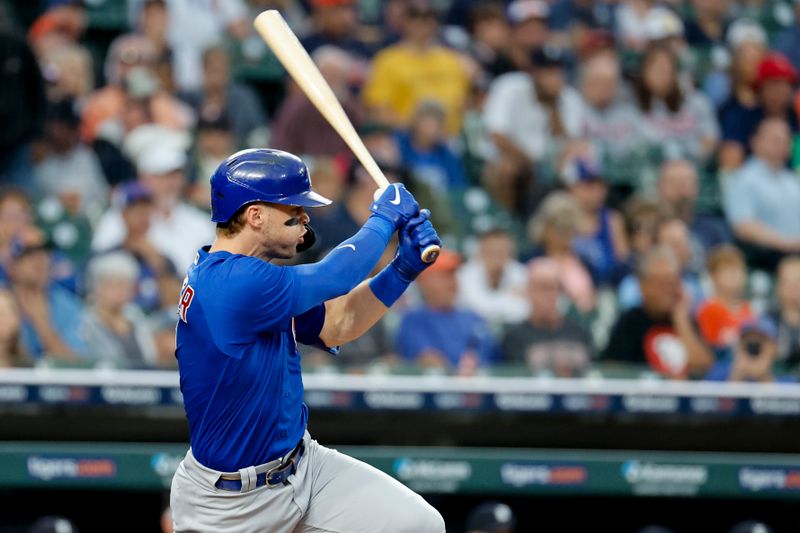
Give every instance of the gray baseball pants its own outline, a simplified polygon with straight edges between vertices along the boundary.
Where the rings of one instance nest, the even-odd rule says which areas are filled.
[[[175,533],[184,533],[444,533],[445,527],[441,515],[421,497],[388,475],[360,461],[320,445],[306,432],[304,438],[306,447],[295,474],[288,478],[288,484],[273,487],[263,486],[239,493],[218,489],[214,486],[222,473],[205,467],[198,462],[189,450],[174,475],[171,490],[171,506]]]

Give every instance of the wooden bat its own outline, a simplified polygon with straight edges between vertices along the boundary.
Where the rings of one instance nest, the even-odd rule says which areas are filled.
[[[254,23],[256,29],[281,63],[304,93],[345,142],[382,191],[391,185],[365,146],[343,109],[335,94],[293,32],[277,10],[267,10],[257,16]],[[425,263],[434,262],[440,251],[440,247],[436,245],[429,245],[421,252],[421,258]]]

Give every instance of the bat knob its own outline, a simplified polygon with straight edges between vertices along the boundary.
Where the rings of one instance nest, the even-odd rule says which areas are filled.
[[[422,261],[426,263],[431,263],[435,262],[439,255],[441,250],[440,246],[436,245],[429,245],[422,251],[421,256]]]

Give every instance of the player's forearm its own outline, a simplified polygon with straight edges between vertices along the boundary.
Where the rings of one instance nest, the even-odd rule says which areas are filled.
[[[388,309],[373,293],[367,282],[363,282],[348,294],[326,302],[326,312],[324,324],[319,336],[326,346],[338,346],[356,339],[365,333],[383,317]]]
[[[377,217],[371,217],[358,233],[338,246],[321,261],[317,263],[293,267],[296,271],[298,282],[301,288],[292,314],[296,316],[321,303],[337,298],[350,292],[367,277],[380,258],[391,237],[394,228],[387,222]]]

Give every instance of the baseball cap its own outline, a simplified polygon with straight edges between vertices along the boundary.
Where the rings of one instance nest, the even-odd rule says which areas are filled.
[[[537,19],[546,21],[550,16],[550,7],[545,1],[539,0],[517,0],[510,3],[507,9],[507,14],[509,21],[513,24],[519,24],[530,19]]]
[[[593,159],[589,157],[574,157],[565,162],[562,168],[561,175],[561,180],[567,187],[580,183],[584,183],[596,181],[604,181],[604,178],[599,167]]]
[[[312,0],[311,3],[312,6],[317,8],[324,7],[328,7],[345,6],[354,4],[356,2],[353,0]]]
[[[153,199],[152,193],[148,189],[138,182],[134,181],[122,184],[117,191],[115,198],[118,204],[122,208],[126,208],[139,203],[151,203]]]
[[[747,18],[742,18],[733,22],[728,29],[726,39],[728,46],[735,51],[738,47],[747,42],[751,42],[764,45],[767,43],[767,35],[764,29],[757,21]]]
[[[740,336],[743,336],[752,333],[760,334],[772,340],[777,340],[778,336],[778,330],[776,325],[769,317],[764,316],[759,318],[746,321],[740,326]]]
[[[471,511],[466,522],[466,531],[471,532],[494,533],[503,529],[510,529],[515,527],[516,521],[513,511],[509,506],[503,503],[495,502],[488,502],[480,505]]]
[[[797,73],[789,60],[782,54],[775,52],[770,52],[761,62],[758,67],[755,83],[757,87],[769,80],[784,80],[793,85],[797,82]]]
[[[139,172],[147,174],[158,175],[166,174],[173,171],[183,169],[187,161],[186,153],[174,147],[162,146],[156,146],[149,149],[145,150],[140,154],[136,165]]]
[[[664,8],[654,8],[648,14],[644,23],[644,30],[648,40],[654,41],[672,37],[683,37],[684,33],[684,26],[682,21],[675,13],[668,9]]]
[[[533,50],[530,56],[531,66],[542,68],[553,67],[563,67],[567,61],[565,49],[553,46],[546,45]]]
[[[38,519],[29,529],[29,533],[78,533],[78,531],[74,524],[69,520],[63,517],[55,516],[49,516]]]

